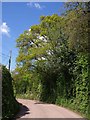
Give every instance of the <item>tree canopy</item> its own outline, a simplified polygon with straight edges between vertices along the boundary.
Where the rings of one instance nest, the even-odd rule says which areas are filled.
[[[41,16],[40,19],[40,24],[36,25],[30,27],[30,29],[25,31],[21,34],[17,40],[17,46],[19,49],[19,54],[17,58],[17,67],[13,74],[14,79],[15,79],[14,83],[16,91],[16,94],[24,94],[26,98],[27,96],[32,99],[37,99],[48,102],[53,103],[59,104],[63,106],[68,107],[67,106],[80,112],[86,115],[88,115],[88,108],[89,110],[88,103],[89,99],[88,98],[89,91],[88,86],[89,86],[88,73],[88,57],[89,53],[88,38],[88,29],[89,31],[88,24],[88,17],[89,13],[87,9],[88,5],[87,3],[81,3],[75,2],[77,3],[66,3],[66,12],[62,15],[60,16],[56,14],[54,14],[50,16]]]

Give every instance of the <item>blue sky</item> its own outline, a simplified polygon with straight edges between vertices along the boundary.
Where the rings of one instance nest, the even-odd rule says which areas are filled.
[[[8,2],[6,3],[2,3],[2,25],[0,25],[0,32],[2,32],[2,62],[4,65],[8,65],[9,55],[10,50],[12,50],[12,60],[11,69],[13,70],[15,68],[16,62],[16,58],[18,54],[18,49],[16,47],[16,40],[19,36],[20,34],[24,32],[24,30],[28,30],[32,25],[39,24],[40,22],[40,17],[41,15],[45,15],[45,16],[47,15],[58,14],[60,15],[63,10],[63,3],[59,2],[41,2],[37,3],[33,2],[34,3],[20,2]]]

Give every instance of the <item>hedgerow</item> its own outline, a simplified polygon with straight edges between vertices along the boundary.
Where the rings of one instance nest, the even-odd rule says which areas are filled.
[[[6,119],[6,118],[10,119],[14,117],[14,115],[18,112],[19,108],[19,104],[16,100],[14,96],[13,88],[12,84],[13,78],[12,78],[10,73],[9,70],[7,70],[5,66],[2,66],[2,119]]]

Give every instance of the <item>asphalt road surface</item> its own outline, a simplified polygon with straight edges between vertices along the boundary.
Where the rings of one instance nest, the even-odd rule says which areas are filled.
[[[22,118],[82,118],[81,116],[65,108],[52,104],[43,103],[38,101],[33,100],[19,99],[18,98],[18,102],[22,104],[20,110],[20,111],[16,117],[15,120],[20,120]]]

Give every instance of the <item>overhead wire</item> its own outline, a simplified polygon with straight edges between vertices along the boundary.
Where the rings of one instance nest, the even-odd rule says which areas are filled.
[[[1,61],[1,64],[5,64],[3,65],[7,66],[9,59],[9,55],[7,55],[5,54],[0,52],[1,59],[0,63]]]
[[[9,63],[9,57],[11,56],[8,53],[9,53],[8,50],[7,51],[5,49],[2,52],[0,52],[0,57],[1,57],[1,59],[0,62],[1,64],[5,65],[7,68]],[[18,56],[18,53],[17,52],[13,51],[13,55],[12,55],[12,65],[14,63],[15,59]],[[7,54],[6,53],[7,52]],[[5,51],[6,51],[6,52]],[[4,52],[5,52],[5,53]]]

